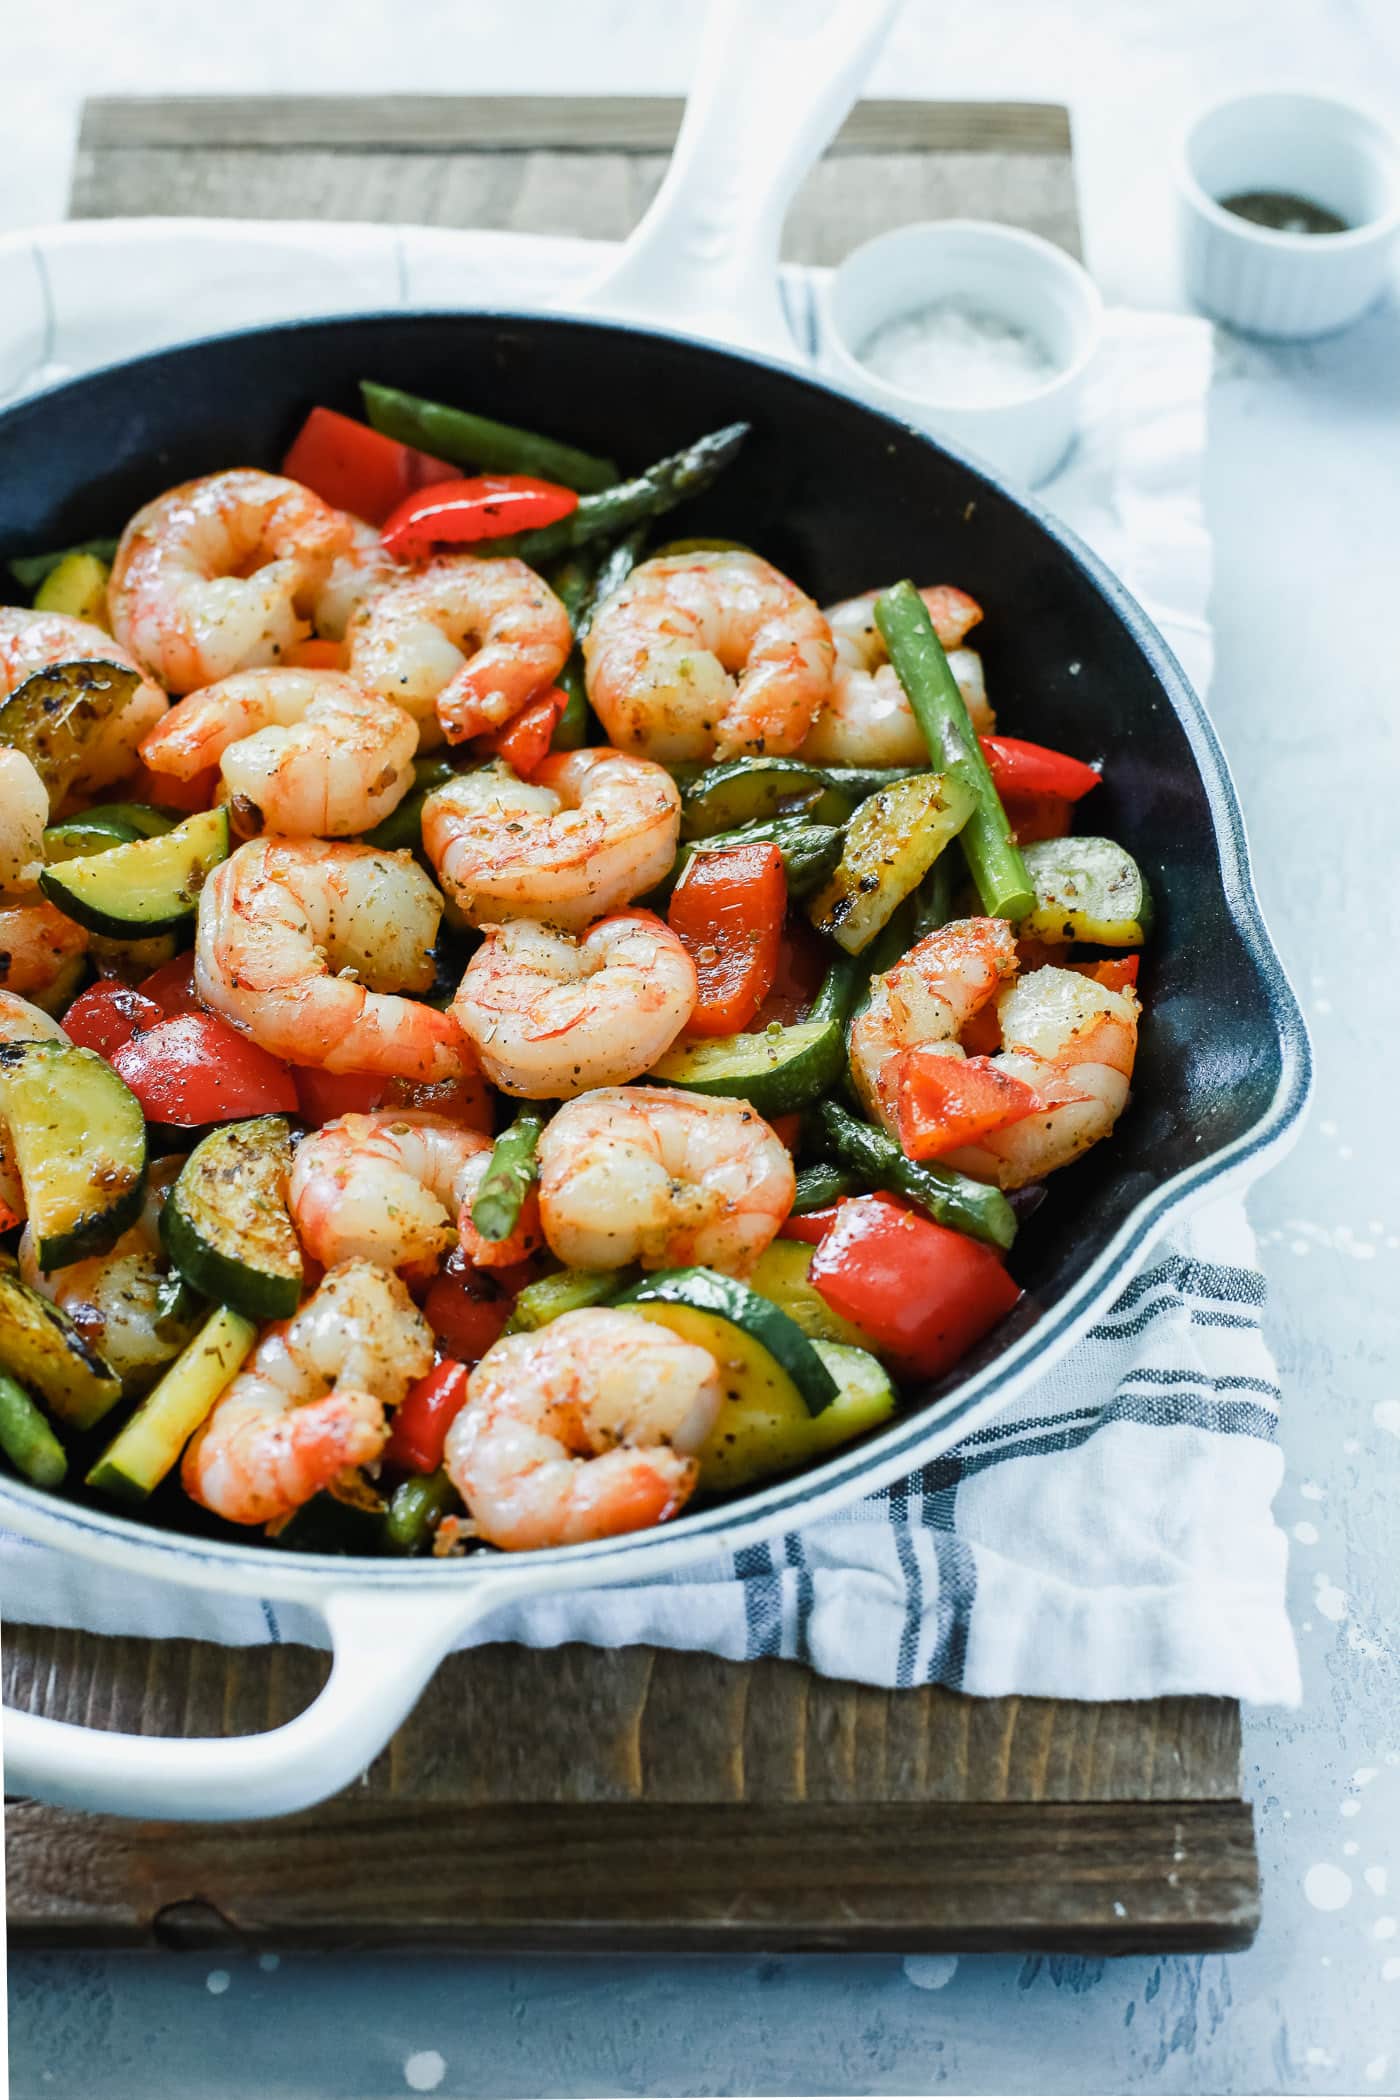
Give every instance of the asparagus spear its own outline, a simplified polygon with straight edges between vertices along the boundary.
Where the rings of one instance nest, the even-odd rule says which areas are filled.
[[[526,1194],[537,1176],[536,1150],[545,1119],[539,1112],[524,1110],[496,1140],[488,1169],[472,1206],[472,1224],[482,1238],[496,1243],[508,1239],[515,1229]]]
[[[67,1468],[66,1455],[42,1411],[18,1383],[6,1373],[0,1373],[0,1446],[17,1470],[33,1483],[42,1487],[55,1487],[64,1479]]]
[[[859,1185],[850,1173],[828,1162],[820,1162],[802,1168],[797,1174],[792,1213],[798,1215],[823,1209],[857,1190]]]
[[[893,1139],[828,1099],[818,1106],[816,1113],[821,1135],[839,1163],[866,1186],[892,1189],[909,1197],[941,1223],[1005,1250],[1010,1247],[1016,1235],[1016,1218],[1002,1192],[938,1163],[912,1163]]]
[[[444,1469],[432,1473],[414,1476],[402,1482],[394,1492],[383,1521],[387,1546],[391,1552],[402,1555],[417,1554],[430,1545],[433,1534],[442,1518],[461,1507],[460,1498]]]
[[[584,493],[609,488],[617,479],[616,463],[542,435],[372,382],[361,381],[361,392],[369,422],[380,433],[451,462],[489,471],[533,474]]]
[[[954,773],[976,797],[976,807],[959,836],[985,912],[1019,923],[1035,906],[1035,892],[1000,801],[967,710],[927,610],[913,585],[905,579],[884,592],[876,602],[875,617],[898,677],[926,739],[934,765]]]
[[[654,465],[635,478],[581,498],[576,511],[554,523],[490,542],[492,554],[517,556],[534,565],[602,538],[614,538],[664,513],[708,487],[739,450],[751,427],[745,422],[737,422],[704,437]]]
[[[550,578],[551,586],[568,611],[575,638],[574,647],[557,683],[569,695],[569,703],[554,730],[553,749],[576,749],[590,741],[591,718],[588,705],[581,648],[598,605],[613,593],[634,567],[646,533],[643,525],[627,534],[597,562],[592,546],[575,551],[558,564]]]

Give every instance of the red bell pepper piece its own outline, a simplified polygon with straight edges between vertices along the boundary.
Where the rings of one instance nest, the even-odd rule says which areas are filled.
[[[379,1107],[390,1097],[391,1081],[386,1075],[360,1072],[331,1073],[317,1067],[299,1067],[292,1070],[300,1119],[310,1127],[317,1128],[347,1113],[366,1114]]]
[[[155,1000],[130,987],[112,980],[91,984],[68,1008],[62,1024],[71,1041],[110,1060],[115,1052],[139,1032],[164,1019],[164,1010]]]
[[[767,1117],[770,1128],[789,1152],[795,1152],[800,1136],[802,1118],[799,1112]]]
[[[310,488],[336,509],[346,510],[378,527],[407,496],[429,485],[455,478],[458,468],[396,441],[351,418],[320,406],[312,409],[283,461],[282,473]]]
[[[552,685],[532,700],[500,730],[479,740],[477,746],[484,756],[502,758],[522,778],[530,777],[549,753],[555,728],[569,703],[569,695]]]
[[[975,1011],[963,1027],[959,1038],[961,1045],[969,1057],[994,1055],[1003,1047],[1000,1021],[995,1000],[989,999]]]
[[[1003,804],[1010,828],[1018,845],[1025,845],[1041,840],[1068,836],[1071,826],[1072,803],[1066,797],[1048,793],[1038,794],[1009,794],[1003,797]]]
[[[289,1067],[240,1035],[219,1017],[202,1012],[161,1020],[114,1051],[111,1061],[151,1121],[191,1127],[274,1112],[295,1113],[297,1092]]]
[[[280,660],[283,667],[316,670],[345,671],[348,659],[348,652],[345,643],[316,637],[307,637],[286,650]]]
[[[211,807],[218,789],[220,776],[218,766],[203,769],[189,780],[180,780],[171,774],[155,772],[142,762],[131,777],[124,796],[130,801],[148,803],[160,809],[190,814]]]
[[[532,475],[481,475],[445,481],[406,497],[385,521],[380,536],[385,547],[393,557],[404,562],[424,558],[438,546],[476,543],[553,523],[571,514],[579,504],[576,492]]]
[[[444,1354],[468,1364],[477,1362],[501,1334],[510,1312],[510,1297],[499,1292],[455,1250],[433,1281],[423,1301],[423,1311]]]
[[[862,1328],[904,1376],[919,1379],[935,1378],[950,1368],[1016,1304],[1021,1292],[992,1248],[877,1195],[847,1199],[813,1256],[808,1278],[835,1312]]]
[[[671,897],[667,921],[688,951],[697,970],[698,1000],[688,1031],[699,1036],[724,1036],[748,1029],[771,988],[777,967],[786,907],[786,878],[780,851],[775,845],[756,843],[696,854]]]
[[[421,1474],[436,1471],[442,1464],[446,1437],[452,1422],[465,1403],[468,1371],[464,1362],[449,1359],[440,1363],[409,1390],[395,1412],[391,1432],[381,1454],[385,1464],[404,1471]]]
[[[978,738],[997,792],[1004,798],[1051,795],[1075,802],[1101,783],[1101,775],[1095,768],[1068,755],[1021,739],[994,735]]]
[[[1120,991],[1137,986],[1141,956],[1133,954],[1095,962],[1083,962],[1069,965],[1075,972],[1091,978],[1112,991]]]
[[[834,1223],[842,1206],[853,1198],[845,1197],[830,1205],[802,1214],[790,1214],[779,1230],[778,1237],[818,1245]]]
[[[161,965],[139,984],[138,988],[141,995],[157,1004],[166,1018],[188,1013],[201,1013],[205,1011],[194,989],[194,951],[186,951]]]
[[[901,1055],[896,1081],[898,1129],[901,1146],[911,1160],[935,1159],[1033,1114],[1040,1104],[1033,1088],[981,1056],[958,1059],[940,1054],[926,1046],[914,1046]]]

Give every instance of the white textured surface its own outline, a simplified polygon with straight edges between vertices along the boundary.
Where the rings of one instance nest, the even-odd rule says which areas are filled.
[[[1263,1933],[1245,1956],[1097,1962],[964,1956],[942,1990],[917,1989],[897,1958],[586,1962],[284,1958],[275,1974],[236,1956],[227,1993],[211,1998],[200,1957],[29,1957],[12,1963],[12,2088],[17,2100],[86,2091],[108,2100],[166,2100],[196,2090],[215,2100],[384,2100],[409,2090],[407,2064],[440,2053],[442,2096],[611,2093],[1400,2092],[1400,1962],[1373,1933],[1400,1878],[1400,1230],[1393,1127],[1367,1095],[1400,1039],[1400,984],[1378,932],[1393,888],[1400,747],[1392,632],[1400,540],[1400,319],[1392,306],[1337,341],[1285,350],[1226,344],[1212,391],[1206,505],[1217,548],[1215,709],[1248,811],[1264,905],[1306,1001],[1319,1055],[1318,1103],[1301,1145],[1252,1202],[1274,1283],[1273,1337],[1291,1393],[1280,1516],[1314,1523],[1319,1542],[1296,1547],[1290,1582],[1303,1645],[1304,1710],[1246,1723],[1245,1785],[1256,1804],[1265,1882]],[[1111,298],[1172,302],[1175,280],[1165,145],[1177,118],[1201,100],[1281,74],[1400,105],[1400,9],[1394,0],[1146,0],[913,0],[873,92],[1074,97],[1091,259]],[[7,73],[40,91],[9,98],[0,151],[0,211],[18,224],[62,211],[65,145],[55,99],[103,89],[445,86],[601,90],[679,88],[692,35],[684,11],[649,0],[535,0],[523,39],[519,9],[424,0],[413,9],[241,6],[192,21],[187,8],[105,0],[70,0],[65,10],[13,9],[6,21]],[[1345,1907],[1319,1912],[1302,1887],[1315,1865],[1337,1866],[1354,1884]]]

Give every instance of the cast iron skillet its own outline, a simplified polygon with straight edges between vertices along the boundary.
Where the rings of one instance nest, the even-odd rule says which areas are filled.
[[[304,412],[317,401],[356,414],[362,375],[553,432],[638,467],[739,416],[754,426],[739,459],[703,499],[673,515],[675,533],[722,533],[752,544],[825,604],[900,576],[959,584],[987,609],[975,638],[1005,730],[1107,762],[1082,824],[1122,841],[1145,867],[1158,909],[1141,981],[1146,1013],[1131,1102],[1112,1139],[1054,1178],[1050,1200],[1021,1233],[1011,1264],[1027,1295],[1012,1317],[950,1376],[909,1400],[891,1427],[789,1481],[690,1512],[660,1535],[510,1559],[541,1583],[627,1579],[722,1543],[786,1528],[897,1475],[952,1443],[1081,1334],[1133,1260],[1184,1203],[1256,1176],[1297,1122],[1308,1090],[1309,1056],[1303,1022],[1252,895],[1241,816],[1215,734],[1172,656],[1141,611],[1075,538],[970,464],[917,433],[791,370],[683,339],[604,323],[507,315],[430,313],[312,321],[211,339],[99,372],[25,402],[0,418],[0,558],[111,532],[151,495],[185,478],[240,464],[276,467]],[[359,1593],[458,1588],[503,1565],[497,1556],[404,1566],[298,1557],[238,1540],[191,1538],[6,1480],[0,1488],[3,1520],[84,1554],[203,1584],[298,1596],[354,1580]],[[328,1769],[325,1786],[266,1797],[264,1814],[314,1797],[340,1781]]]

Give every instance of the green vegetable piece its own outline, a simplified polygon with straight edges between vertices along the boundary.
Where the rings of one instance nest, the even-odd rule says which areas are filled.
[[[0,1044],[0,1118],[7,1126],[39,1265],[45,1272],[109,1248],[139,1215],[144,1195],[147,1152],[146,1128],[141,1106],[111,1065],[94,1051],[63,1040],[44,1039]]]
[[[792,1210],[796,1216],[823,1209],[860,1189],[860,1185],[850,1173],[828,1162],[817,1162],[799,1170],[796,1177],[796,1187]]]
[[[121,1380],[75,1326],[63,1310],[22,1282],[15,1258],[0,1251],[0,1366],[38,1395],[62,1423],[80,1431],[90,1428],[117,1403],[122,1393]]]
[[[1151,928],[1153,911],[1150,893],[1137,863],[1124,849],[1105,837],[1068,837],[1036,842],[1024,850],[1035,893],[1035,908],[1021,921],[1020,932],[1051,943],[1082,941],[1110,947],[1140,947]]]
[[[865,1350],[818,1338],[809,1345],[836,1387],[835,1397],[819,1414],[808,1414],[755,1379],[728,1384],[717,1423],[700,1454],[700,1491],[729,1492],[809,1463],[887,1420],[897,1405],[895,1389],[880,1363]]]
[[[421,845],[421,821],[424,804],[433,791],[455,776],[458,770],[449,760],[439,758],[415,759],[413,767],[413,784],[401,802],[371,830],[363,835],[363,843],[386,850],[418,849]]]
[[[119,544],[116,538],[95,538],[66,549],[34,555],[13,557],[8,562],[9,571],[26,591],[35,591],[59,565],[75,555],[89,555],[109,565],[114,558]]]
[[[404,1481],[395,1489],[384,1518],[386,1545],[392,1553],[407,1556],[421,1553],[430,1548],[434,1533],[444,1517],[463,1508],[460,1498],[444,1468],[432,1473],[414,1476]]]
[[[881,594],[875,605],[875,619],[898,677],[926,739],[934,764],[953,772],[973,794],[976,807],[962,834],[963,847],[985,913],[1020,922],[1034,906],[1034,890],[1022,856],[1016,845],[965,704],[925,606],[913,584],[905,579]]]
[[[846,823],[858,806],[872,795],[926,769],[913,767],[841,769],[815,765],[797,757],[736,758],[703,768],[683,790],[683,835],[687,838],[706,837],[744,823],[804,813],[821,823]]]
[[[86,659],[50,666],[33,673],[0,706],[0,745],[13,747],[29,758],[49,792],[51,806],[61,803],[81,770],[93,742],[107,723],[124,709],[141,683],[139,673],[102,659]]]
[[[161,1239],[173,1264],[196,1291],[257,1321],[288,1318],[300,1303],[304,1274],[301,1250],[286,1204],[292,1151],[286,1118],[269,1115],[218,1126],[195,1146],[168,1195],[160,1220]]]
[[[89,812],[46,826],[43,835],[45,863],[51,865],[106,851],[118,845],[130,843],[141,836],[133,827],[118,820]]]
[[[852,955],[863,953],[922,881],[946,846],[963,831],[975,810],[975,795],[955,773],[918,773],[881,790],[860,805],[846,829],[841,858],[828,881],[811,900],[808,913],[814,925]]]
[[[911,1162],[894,1139],[827,1099],[815,1111],[821,1135],[838,1162],[868,1189],[888,1189],[911,1198],[938,1222],[1006,1251],[1017,1234],[1015,1214],[1002,1191],[935,1162]]]
[[[218,1307],[89,1470],[86,1485],[98,1492],[127,1501],[144,1501],[177,1463],[184,1448],[252,1350],[257,1338],[257,1326],[229,1307]]]
[[[607,489],[617,481],[616,463],[543,435],[368,381],[360,382],[368,422],[383,434],[449,462],[490,472],[527,474],[552,481],[582,493]]]
[[[721,1367],[726,1388],[759,1389],[767,1402],[794,1408],[794,1398],[809,1415],[817,1415],[836,1398],[837,1385],[810,1340],[782,1308],[745,1284],[704,1267],[655,1272],[616,1300],[619,1305],[653,1319],[709,1350]]]
[[[566,1268],[531,1282],[518,1293],[506,1332],[531,1332],[551,1323],[566,1313],[606,1303],[638,1279],[635,1269],[590,1271]]]
[[[489,1242],[506,1241],[516,1228],[526,1194],[538,1175],[537,1146],[546,1118],[536,1110],[521,1111],[507,1130],[496,1139],[489,1165],[472,1206],[472,1222],[476,1231]]]
[[[54,1487],[61,1483],[67,1471],[67,1459],[63,1448],[41,1410],[19,1384],[7,1374],[0,1373],[0,1446],[16,1470],[38,1487]]]
[[[602,538],[614,538],[668,511],[706,489],[738,453],[751,426],[739,421],[700,439],[644,471],[641,475],[596,494],[583,495],[576,510],[558,522],[492,541],[492,554],[517,556],[534,565]]]
[[[47,575],[36,593],[34,604],[36,610],[97,624],[106,629],[108,564],[90,552],[74,551],[67,554]]]
[[[125,801],[94,805],[83,812],[83,820],[91,822],[101,821],[125,826],[138,837],[153,837],[163,835],[173,830],[179,819],[168,811],[155,808],[149,804]]]
[[[165,834],[144,838],[45,868],[40,875],[40,889],[61,910],[91,931],[121,939],[139,939],[176,931],[193,924],[203,883],[214,867],[228,857],[231,844],[227,808],[222,806],[192,815]]]

